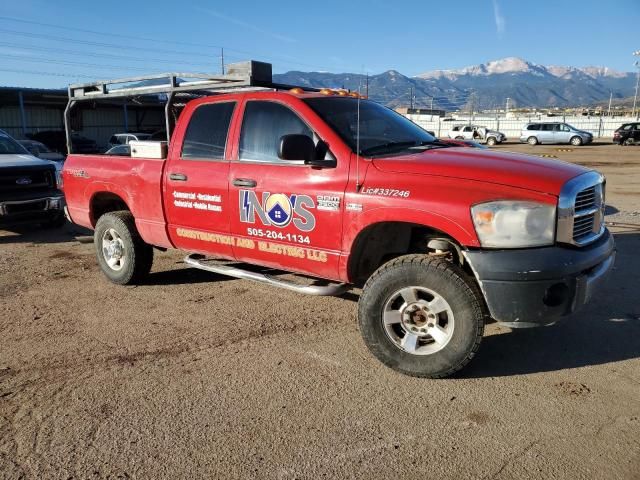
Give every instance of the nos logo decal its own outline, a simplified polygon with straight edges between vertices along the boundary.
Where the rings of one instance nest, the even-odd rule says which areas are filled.
[[[240,208],[240,221],[246,223],[255,223],[256,216],[260,219],[261,223],[267,226],[285,227],[291,223],[299,230],[305,232],[311,231],[315,228],[316,222],[315,216],[310,210],[315,208],[315,204],[312,198],[306,195],[299,195],[293,194],[289,195],[278,193],[273,195],[268,192],[262,192],[262,200],[258,199],[256,192],[251,190],[239,190]]]

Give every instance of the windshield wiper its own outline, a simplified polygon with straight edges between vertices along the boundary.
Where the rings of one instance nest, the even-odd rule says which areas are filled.
[[[379,153],[385,153],[389,150],[393,150],[397,148],[402,148],[407,147],[416,146],[421,142],[411,141],[405,141],[401,142],[390,142],[383,144],[370,147],[361,151],[361,154],[366,155],[373,155]]]

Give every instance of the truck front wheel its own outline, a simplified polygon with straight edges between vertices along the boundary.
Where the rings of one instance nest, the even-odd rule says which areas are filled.
[[[94,234],[94,241],[98,262],[103,272],[111,282],[122,285],[133,284],[139,281],[149,273],[153,260],[153,248],[142,240],[136,228],[133,215],[128,211],[117,211],[103,214],[97,222]]]
[[[359,301],[358,312],[360,331],[369,350],[385,365],[404,374],[418,377],[437,378],[447,377],[465,366],[477,352],[483,335],[485,314],[480,294],[459,267],[445,260],[422,255],[404,255],[383,265],[368,280]]]

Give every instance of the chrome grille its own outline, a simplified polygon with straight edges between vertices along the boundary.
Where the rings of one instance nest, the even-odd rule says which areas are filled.
[[[596,172],[588,172],[573,179],[566,183],[562,190],[559,200],[557,234],[557,241],[578,246],[584,246],[598,239],[604,232],[604,213],[605,181],[603,176]]]

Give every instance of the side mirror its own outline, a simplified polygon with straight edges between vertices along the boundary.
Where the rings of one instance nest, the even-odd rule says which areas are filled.
[[[313,141],[309,136],[301,134],[288,134],[290,135],[285,135],[280,138],[278,153],[279,158],[283,160],[299,161],[302,160],[307,164],[313,162],[315,158],[315,145]]]

